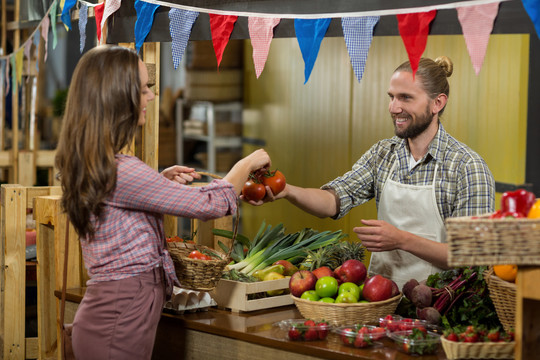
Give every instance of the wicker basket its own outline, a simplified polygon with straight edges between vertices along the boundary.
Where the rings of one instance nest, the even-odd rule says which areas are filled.
[[[490,219],[489,214],[477,217],[459,217],[446,219],[447,241],[449,245],[448,262],[450,266],[488,265],[499,264],[540,265],[540,219]]]
[[[344,325],[378,323],[380,318],[394,313],[401,299],[402,293],[392,298],[380,302],[362,303],[330,303],[307,300],[292,296],[297,307],[303,317],[319,321],[324,319],[333,325]]]
[[[229,255],[201,245],[178,242],[170,242],[167,247],[175,265],[175,271],[180,283],[183,288],[201,291],[210,291],[214,289],[221,278],[223,270],[230,261]],[[220,259],[205,260],[188,258],[188,254],[194,250],[198,250],[202,252],[209,250],[220,257]]]
[[[505,281],[494,275],[492,266],[489,269],[483,273],[487,284],[488,285],[489,295],[494,305],[500,321],[504,328],[507,332],[516,327],[515,326],[516,294],[516,284]]]
[[[446,340],[443,335],[441,339],[442,346],[448,359],[514,359],[515,342],[494,342],[472,343],[457,342]]]
[[[201,291],[212,291],[222,277],[223,270],[230,261],[230,252],[233,248],[231,245],[227,254],[203,245],[179,242],[168,242],[167,246],[175,267],[175,272],[180,283],[183,288]],[[202,252],[209,251],[218,256],[219,258],[208,260],[196,259],[188,258],[188,254],[194,250],[198,250]],[[234,243],[238,230],[239,218],[238,206],[237,208],[236,217],[233,234],[232,241]],[[199,174],[219,179],[220,176],[204,172],[199,172]]]

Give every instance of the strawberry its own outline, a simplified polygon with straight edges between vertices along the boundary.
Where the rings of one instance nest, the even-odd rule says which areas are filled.
[[[498,342],[500,338],[500,333],[498,329],[492,329],[494,330],[490,330],[487,335],[487,339],[491,342]]]
[[[295,327],[291,327],[288,332],[288,336],[290,340],[296,340],[300,339],[301,335],[300,331]]]
[[[449,341],[451,341],[458,342],[459,340],[458,335],[456,333],[452,332],[448,334],[444,337]]]
[[[364,333],[359,332],[356,337],[355,341],[354,342],[354,346],[357,348],[363,348],[368,346],[372,344],[372,341],[369,336]]]
[[[314,320],[311,320],[309,319],[305,321],[304,324],[306,326],[315,326],[316,324]]]
[[[470,334],[465,334],[464,340],[463,341],[467,343],[474,343],[478,342],[479,338],[478,334],[474,333],[468,333]]]
[[[381,327],[376,327],[371,330],[371,334],[372,334],[374,340],[378,340],[382,338],[386,335],[385,333],[385,329]]]
[[[326,338],[328,334],[329,325],[325,322],[320,322],[318,323],[317,324],[318,334],[318,338],[322,340]]]
[[[317,340],[319,337],[316,327],[312,326],[314,327],[309,327],[306,331],[304,335],[304,339],[309,341],[310,340]]]
[[[344,345],[349,345],[353,344],[355,339],[354,330],[350,328],[347,328],[343,330],[341,334],[341,339]]]

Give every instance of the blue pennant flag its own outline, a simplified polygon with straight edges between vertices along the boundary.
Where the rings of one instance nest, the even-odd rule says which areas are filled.
[[[64,6],[62,10],[61,19],[64,24],[71,30],[72,29],[71,24],[71,16],[70,11],[74,6],[75,5],[77,0],[65,0]]]
[[[294,19],[295,32],[305,64],[305,80],[304,84],[306,84],[311,73],[319,51],[321,42],[325,35],[332,19]]]
[[[88,6],[85,4],[81,4],[81,6],[79,12],[79,22],[80,44],[80,53],[82,53],[84,49],[86,41],[86,29],[88,17]]]
[[[368,16],[366,17],[346,17],[342,18],[342,25],[344,38],[348,51],[353,69],[359,83],[362,78],[364,71],[370,46],[373,38],[373,28],[378,22],[380,18],[379,16]]]
[[[137,15],[137,19],[134,27],[136,48],[138,53],[147,36],[151,29],[153,24],[155,11],[159,8],[160,5],[153,4],[144,2],[140,0],[136,0],[134,5]]]
[[[532,21],[536,31],[538,37],[540,38],[540,0],[522,0],[525,9]]]
[[[172,41],[171,47],[174,69],[177,69],[181,61],[189,39],[192,27],[197,18],[200,13],[192,11],[172,8],[169,12],[170,25],[170,33]]]
[[[57,44],[57,31],[56,27],[57,21],[57,12],[58,2],[56,1],[55,0],[51,6],[49,15],[50,17],[50,25],[52,30],[53,38],[53,45],[52,43],[53,50],[56,48]]]

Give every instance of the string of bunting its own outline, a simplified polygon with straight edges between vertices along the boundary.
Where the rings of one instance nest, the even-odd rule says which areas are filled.
[[[201,12],[209,14],[211,35],[218,68],[238,17],[247,17],[250,38],[253,49],[253,59],[257,78],[261,75],[268,57],[274,29],[282,19],[294,19],[295,33],[305,65],[304,77],[307,83],[318,55],[321,44],[332,18],[341,18],[344,39],[356,78],[360,82],[363,75],[367,57],[373,36],[373,30],[381,16],[397,16],[398,28],[415,74],[420,59],[425,49],[430,25],[439,10],[455,8],[463,33],[472,64],[477,75],[481,70],[494,21],[497,16],[500,3],[507,0],[474,0],[453,2],[410,8],[341,13],[295,14],[284,14],[231,11],[189,6],[158,0],[135,0],[134,5],[137,15],[134,31],[135,39],[135,48],[139,51],[152,27],[156,10],[161,6],[169,7],[169,27],[172,43],[172,54],[174,69],[179,66],[186,48],[193,25]],[[8,78],[11,66],[12,81],[21,82],[23,57],[30,59],[30,52],[33,43],[36,53],[41,36],[45,42],[45,61],[47,57],[48,36],[50,27],[53,33],[52,48],[56,48],[56,26],[50,26],[50,22],[56,24],[59,0],[55,0],[50,7],[40,23],[26,41],[11,54],[0,56],[0,86],[9,90]],[[108,18],[120,8],[122,0],[107,0],[98,4],[92,4],[82,0],[60,0],[62,9],[60,17],[67,31],[71,30],[71,15],[73,9],[78,5],[80,42],[80,50],[82,54],[86,40],[86,27],[89,9],[92,8],[96,23],[96,36],[100,44],[105,42],[102,32]],[[524,7],[532,21],[538,36],[540,36],[540,0],[522,0]]]

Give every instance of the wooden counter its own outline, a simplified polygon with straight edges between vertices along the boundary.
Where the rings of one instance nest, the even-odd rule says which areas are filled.
[[[271,324],[281,320],[302,317],[294,305],[239,314],[213,308],[205,311],[180,315],[168,313],[164,313],[158,328],[153,357],[154,360],[171,359],[201,359],[222,360],[226,359],[239,360],[245,359],[280,360],[293,359],[298,360],[321,359],[391,359],[395,360],[416,359],[428,360],[447,359],[441,347],[436,355],[419,357],[413,357],[398,351],[392,341],[385,338],[371,348],[359,349],[342,345],[338,336],[330,333],[326,341],[290,341],[286,339],[286,332]]]

